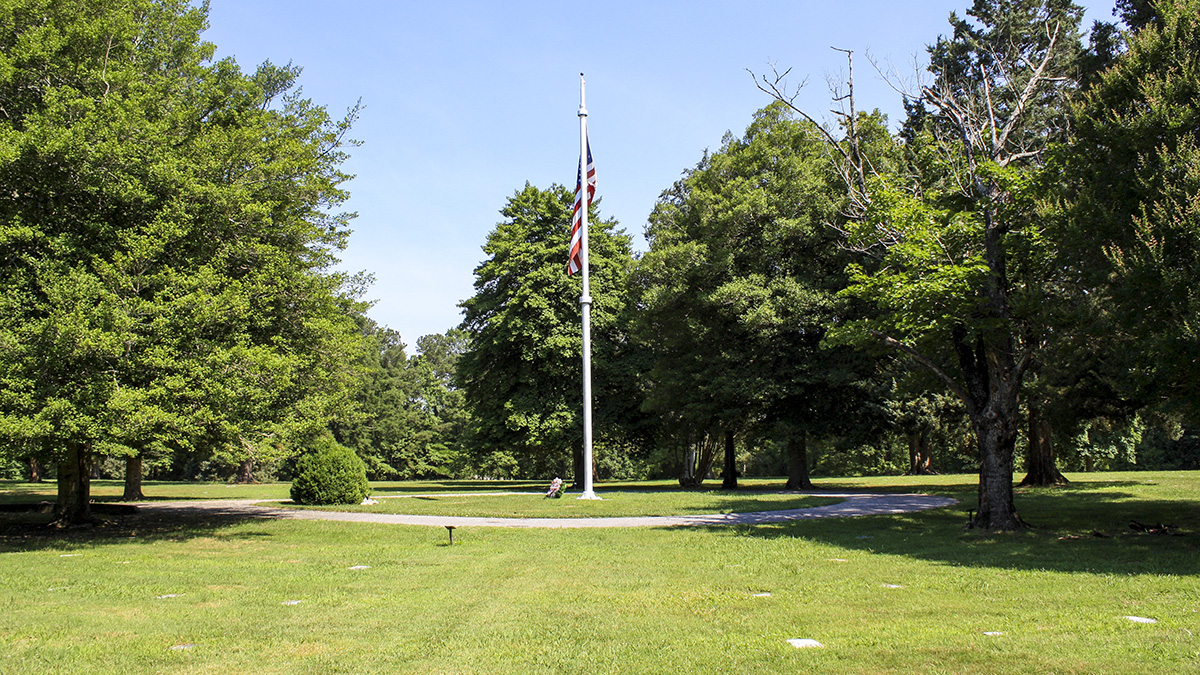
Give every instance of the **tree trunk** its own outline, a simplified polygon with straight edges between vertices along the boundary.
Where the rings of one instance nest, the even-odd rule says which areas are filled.
[[[145,499],[142,489],[143,467],[143,459],[141,455],[137,455],[126,457],[126,468],[124,486],[123,501],[140,501]]]
[[[702,486],[704,480],[710,473],[716,457],[716,445],[710,433],[704,433],[695,441],[689,442],[684,456],[684,460],[679,480],[681,487],[689,488]]]
[[[685,447],[678,481],[681,487],[693,487],[697,485],[695,477],[696,453],[696,444],[689,442]]]
[[[1095,469],[1094,460],[1091,456],[1085,455],[1083,459],[1084,459],[1084,468],[1085,472],[1093,472]]]
[[[238,483],[250,483],[254,482],[253,473],[253,460],[249,459],[241,461],[235,480]]]
[[[925,428],[918,431],[908,433],[907,437],[909,449],[910,467],[907,475],[932,475],[936,473],[931,467],[932,458],[928,432]]]
[[[734,432],[726,429],[724,439],[725,450],[722,488],[728,490],[734,490],[738,489],[738,475],[736,464],[736,458]]]
[[[788,479],[785,488],[789,490],[814,489],[809,475],[807,447],[807,437],[805,432],[798,435],[788,437],[786,449],[787,453]]]
[[[88,523],[92,522],[90,507],[90,481],[92,458],[90,448],[81,443],[72,441],[67,444],[67,455],[58,465],[58,477],[57,481],[58,491],[54,523],[61,526]]]
[[[1028,436],[1027,473],[1020,485],[1048,486],[1065,484],[1069,482],[1057,467],[1052,438],[1052,426],[1041,413],[1040,409],[1031,405],[1028,411]]]
[[[101,462],[97,460],[100,458],[94,458],[90,463],[90,480],[98,480],[102,478],[100,470],[100,466]]]
[[[30,478],[30,482],[34,483],[38,483],[42,482],[41,466],[37,459],[32,456],[28,458]]]
[[[1016,513],[1013,495],[1013,452],[1015,448],[1016,434],[1005,424],[993,420],[976,424],[976,431],[980,452],[979,508],[971,526],[989,530],[1016,530],[1025,526]]]
[[[980,473],[978,510],[969,527],[995,531],[1017,530],[1026,526],[1016,512],[1013,491],[1013,456],[1018,435],[1019,413],[1018,397],[1022,370],[1014,360],[1011,336],[1007,339],[993,336],[1000,344],[989,344],[980,336],[976,338],[974,348],[967,343],[965,328],[959,327],[954,330],[954,342],[960,365],[965,375],[968,413],[976,436],[979,451]],[[993,286],[991,292],[1003,294]],[[993,282],[1002,289],[1003,283]]]

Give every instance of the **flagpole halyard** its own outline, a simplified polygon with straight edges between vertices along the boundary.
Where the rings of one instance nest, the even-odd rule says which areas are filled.
[[[580,122],[580,161],[579,186],[581,243],[579,261],[582,272],[582,294],[580,300],[582,320],[583,382],[583,444],[583,494],[577,499],[600,500],[593,488],[592,447],[592,398],[590,321],[591,305],[588,251],[588,206],[591,201],[591,177],[588,172],[591,160],[587,134],[587,116],[584,76],[580,73],[580,105],[578,115]]]

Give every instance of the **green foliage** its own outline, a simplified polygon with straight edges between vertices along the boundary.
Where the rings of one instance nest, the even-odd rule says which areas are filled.
[[[1121,468],[1136,468],[1146,470],[1168,470],[1175,471],[1200,469],[1200,427],[1187,427],[1172,429],[1165,429],[1160,426],[1150,426],[1143,435],[1136,451],[1136,463],[1132,465],[1125,465]]]
[[[344,136],[357,111],[338,121],[294,89],[299,68],[265,64],[246,74],[230,59],[212,63],[213,46],[200,40],[207,8],[178,0],[119,2],[18,0],[0,5],[0,101],[0,247],[0,433],[15,446],[38,447],[60,461],[70,456],[85,465],[95,452],[204,455],[219,463],[244,466],[279,461],[295,443],[346,412],[358,343],[352,316],[363,308],[350,296],[347,276],[331,271],[333,252],[345,245],[350,215],[336,213],[344,199]]]
[[[1115,466],[1126,465],[1136,460],[1136,448],[1141,443],[1146,427],[1145,421],[1136,416],[1124,423],[1120,423],[1102,419],[1089,420],[1078,426],[1076,433],[1067,445],[1069,458],[1071,450],[1078,457],[1076,464],[1081,462],[1088,468],[1110,469]]]
[[[872,439],[838,438],[827,438],[815,444],[810,444],[808,450],[813,459],[812,473],[816,476],[856,477],[865,476],[902,475],[908,468],[907,451],[902,440],[894,435],[880,435]]]
[[[864,395],[862,380],[872,364],[851,350],[819,348],[828,326],[845,320],[849,308],[834,293],[845,284],[846,255],[832,226],[841,200],[836,178],[829,170],[826,148],[812,125],[791,120],[784,106],[777,103],[758,112],[743,138],[726,137],[719,151],[707,156],[660,197],[645,233],[651,247],[638,264],[636,278],[640,294],[639,337],[651,347],[653,359],[645,406],[659,415],[674,444],[687,445],[730,428],[773,437],[807,432],[828,433],[855,423],[853,410]]]
[[[1126,397],[1143,400],[1164,400],[1194,419],[1200,418],[1200,381],[1196,367],[1200,353],[1200,233],[1200,113],[1195,104],[1200,85],[1200,1],[1181,1],[1125,4],[1141,29],[1126,35],[1126,49],[1075,108],[1076,141],[1064,149],[1063,167],[1068,179],[1068,216],[1065,228],[1056,235],[1065,260],[1092,298],[1090,326],[1094,342],[1120,358],[1134,361],[1125,368],[1132,377],[1119,384]]]
[[[462,473],[461,440],[467,421],[462,392],[454,384],[454,371],[459,355],[465,347],[465,334],[455,328],[444,334],[422,336],[417,342],[420,354],[408,358],[398,333],[363,319],[367,346],[363,354],[363,371],[354,398],[357,408],[356,415],[331,426],[339,441],[354,449],[368,463],[368,473],[373,479],[388,478],[411,479],[454,476]]]
[[[483,250],[488,257],[475,271],[475,295],[461,304],[466,314],[462,327],[470,339],[456,370],[471,418],[469,445],[479,474],[493,477],[570,475],[573,448],[582,448],[581,393],[582,335],[578,300],[581,294],[580,276],[567,277],[566,264],[573,194],[557,184],[543,191],[528,184],[510,198],[502,213],[505,218],[491,233]],[[623,405],[622,398],[607,395],[625,380],[607,375],[617,365],[609,356],[618,353],[626,332],[619,322],[626,308],[625,279],[632,262],[631,240],[612,221],[597,217],[598,200],[590,217],[589,258],[591,269],[593,367],[598,419],[608,404]],[[596,447],[621,431],[618,426],[596,425]]]
[[[365,465],[353,451],[339,444],[329,436],[322,436],[315,441],[307,452],[297,461],[295,477],[292,482],[290,493],[291,499],[298,504],[359,504],[370,494]]]
[[[1077,27],[1082,10],[1068,0],[975,0],[964,19],[951,14],[952,33],[929,47],[932,83],[922,89],[920,101],[907,104],[910,117],[903,130],[903,163],[879,169],[850,189],[860,207],[847,227],[852,244],[874,255],[873,265],[853,268],[851,283],[843,295],[868,302],[878,311],[830,331],[830,344],[883,342],[931,373],[963,403],[977,433],[980,465],[980,505],[973,525],[990,529],[1019,528],[1011,485],[1012,464],[1020,421],[1019,395],[1044,343],[1056,335],[1047,310],[1059,276],[1038,210],[1038,179],[1050,144],[1065,139],[1069,128],[1067,98],[1074,90],[1081,49]]]

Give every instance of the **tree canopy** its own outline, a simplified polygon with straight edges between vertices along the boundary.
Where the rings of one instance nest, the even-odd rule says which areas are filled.
[[[582,336],[579,303],[581,293],[580,278],[567,276],[566,265],[573,194],[565,187],[553,185],[544,191],[528,184],[510,198],[501,213],[506,219],[495,226],[483,249],[488,258],[475,270],[475,295],[461,303],[465,316],[462,326],[469,336],[469,346],[459,362],[459,378],[472,418],[470,433],[480,471],[492,477],[565,475],[572,466],[573,448],[582,448],[581,391]],[[597,408],[607,405],[604,355],[623,333],[618,324],[625,306],[625,279],[632,261],[630,237],[617,229],[615,221],[598,217],[598,201],[592,204],[589,256],[593,301],[592,316]],[[598,429],[598,445],[604,442],[605,432]]]
[[[810,123],[791,120],[784,105],[776,103],[758,112],[742,139],[727,135],[720,149],[705,158],[660,198],[645,232],[650,248],[637,267],[642,290],[641,333],[654,355],[646,405],[672,427],[675,443],[702,446],[713,435],[736,432],[786,440],[797,453],[807,433],[826,434],[850,426],[851,409],[862,403],[870,359],[847,348],[821,349],[827,327],[845,318],[848,308],[836,295],[845,284],[844,268],[850,259],[834,226],[841,200],[836,175],[831,171],[823,139]],[[807,483],[807,474],[792,476],[796,488]],[[697,475],[682,478],[685,483],[703,478],[703,466]]]
[[[730,488],[743,468],[788,472],[788,487],[806,487],[814,456],[824,471],[932,470],[932,446],[940,443],[953,470],[978,464],[980,487],[974,527],[1019,528],[1011,474],[1024,445],[1032,484],[1059,481],[1054,439],[1074,466],[1133,461],[1142,448],[1162,466],[1193,466],[1200,407],[1200,120],[1200,0],[1119,0],[1118,24],[1095,24],[1084,47],[1080,8],[1068,0],[974,0],[929,47],[928,86],[909,93],[898,130],[881,113],[856,110],[851,80],[837,125],[818,125],[774,81],[759,86],[778,98],[663,191],[645,226],[649,251],[635,256],[630,238],[592,204],[591,255],[597,476],[677,476],[691,487],[718,471]],[[358,108],[338,117],[302,95],[299,67],[268,62],[246,71],[202,40],[208,6],[179,0],[0,0],[0,459],[49,461],[59,481],[58,520],[88,520],[88,476],[101,457],[126,459],[127,498],[139,497],[143,463],[193,477],[215,464],[244,478],[290,472],[297,454],[333,444],[356,451],[372,478],[547,477],[582,474],[580,279],[566,274],[572,195],[565,186],[523,186],[508,199],[485,244],[461,327],[416,339],[415,354],[360,301],[369,279],[334,270],[354,214],[344,212],[348,132]]]
[[[3,4],[0,34],[4,63],[0,73],[0,229],[2,294],[0,432],[17,447],[40,447],[59,461],[60,515],[66,521],[87,519],[89,465],[96,453],[136,455],[163,444],[251,463],[284,451],[289,442],[316,432],[345,409],[357,339],[351,314],[362,309],[346,294],[346,276],[332,272],[333,252],[345,245],[349,214],[340,214],[344,135],[356,112],[339,121],[294,90],[299,68],[266,63],[248,75],[231,60],[211,62],[213,46],[200,40],[207,8],[180,1],[93,2],[22,0]]]

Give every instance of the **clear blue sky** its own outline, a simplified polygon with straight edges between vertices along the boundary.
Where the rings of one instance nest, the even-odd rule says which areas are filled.
[[[473,270],[483,259],[482,247],[508,197],[529,182],[543,189],[555,182],[573,187],[578,159],[578,74],[586,73],[590,133],[604,215],[616,218],[642,249],[641,232],[657,197],[729,131],[740,135],[754,111],[768,103],[745,70],[793,69],[792,84],[809,79],[799,102],[809,111],[822,112],[831,108],[826,78],[844,75],[845,57],[829,48],[854,49],[858,107],[883,109],[897,122],[901,99],[877,76],[866,57],[891,63],[910,76],[928,44],[946,31],[949,12],[965,10],[970,0],[714,1],[519,2],[340,0],[211,0],[209,40],[217,45],[218,57],[232,56],[248,71],[264,60],[301,65],[304,93],[337,115],[361,99],[366,108],[351,135],[364,144],[352,151],[349,209],[359,213],[342,266],[374,273],[372,318],[399,331],[410,349],[420,335],[446,331],[462,319],[456,303],[472,294]],[[1090,0],[1085,24],[1110,19],[1112,0]]]

